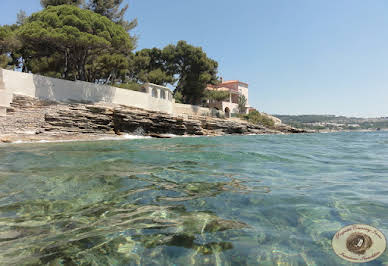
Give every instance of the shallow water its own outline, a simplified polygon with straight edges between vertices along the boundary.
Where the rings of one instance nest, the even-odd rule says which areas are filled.
[[[38,264],[133,265],[346,265],[351,264],[337,257],[331,249],[331,239],[336,231],[349,224],[363,223],[375,226],[387,235],[388,227],[388,133],[384,132],[351,133],[209,137],[162,139],[142,139],[114,141],[30,144],[9,144],[0,146],[0,263],[4,265]],[[388,256],[386,251],[381,257],[366,265],[383,265],[388,263]]]

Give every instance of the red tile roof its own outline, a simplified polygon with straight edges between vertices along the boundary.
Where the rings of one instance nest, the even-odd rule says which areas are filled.
[[[248,83],[246,83],[236,80],[232,80],[228,81],[225,81],[219,84],[220,85],[225,84],[229,84],[240,83],[245,85],[248,86]]]

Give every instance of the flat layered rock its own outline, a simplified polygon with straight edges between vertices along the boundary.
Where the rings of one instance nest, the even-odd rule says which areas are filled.
[[[57,136],[62,134],[84,135],[101,135],[138,134],[156,137],[165,137],[169,134],[180,135],[203,135],[216,136],[230,134],[254,134],[307,133],[303,130],[296,129],[286,125],[279,125],[275,128],[270,129],[260,125],[251,124],[245,121],[240,121],[199,116],[174,116],[169,114],[128,107],[120,105],[86,104],[69,104],[44,101],[19,95],[15,95],[5,118],[0,116],[0,134],[2,142],[12,142],[18,134],[34,140],[42,137],[32,135],[53,135]]]

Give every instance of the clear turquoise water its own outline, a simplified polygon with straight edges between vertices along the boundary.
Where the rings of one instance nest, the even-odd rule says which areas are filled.
[[[186,138],[35,144],[9,144],[0,146],[0,263],[4,265],[38,264],[65,265],[350,265],[335,255],[331,248],[331,239],[336,231],[349,224],[363,223],[378,227],[386,236],[388,232],[388,132],[369,133],[342,133],[328,134],[241,136]],[[383,265],[388,262],[387,253],[367,265]]]

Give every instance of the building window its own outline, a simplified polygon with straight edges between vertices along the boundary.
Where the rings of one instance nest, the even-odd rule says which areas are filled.
[[[157,89],[153,88],[152,91],[152,97],[158,98],[158,94]]]
[[[166,99],[166,97],[165,92],[162,88],[160,92],[161,93],[160,98],[165,99]]]

